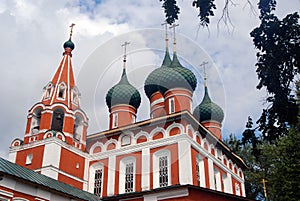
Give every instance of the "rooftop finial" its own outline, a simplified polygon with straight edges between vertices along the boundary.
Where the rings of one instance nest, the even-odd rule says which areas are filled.
[[[173,35],[174,33],[174,40],[173,45],[174,43],[173,49],[174,47],[174,54],[176,51],[176,41],[175,28],[180,25],[178,24],[173,23],[171,27],[169,28],[173,28],[173,33],[174,31]]]
[[[168,34],[167,27],[168,23],[166,22],[161,24],[162,26],[165,25],[165,38],[166,44],[166,48],[168,48]]]
[[[126,52],[127,54],[126,49],[127,45],[128,45],[131,43],[126,41],[120,46],[124,47],[124,56],[123,63],[123,67],[125,70],[126,56]]]
[[[70,35],[69,40],[71,40],[73,32],[73,28],[75,25],[73,22],[70,26]]]
[[[202,62],[202,64],[200,64],[200,68],[201,67],[203,66],[204,72],[204,85],[206,88],[207,85],[206,81],[207,83],[206,69],[206,64],[208,64],[208,62],[204,62],[206,61]]]

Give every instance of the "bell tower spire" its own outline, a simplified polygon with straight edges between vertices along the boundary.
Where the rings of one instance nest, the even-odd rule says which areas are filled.
[[[74,50],[75,46],[72,41],[73,29],[75,25],[73,22],[70,26],[70,33],[69,38],[63,45],[64,50],[63,57],[56,70],[52,78],[44,88],[44,92],[42,96],[41,102],[36,104],[29,110],[27,126],[24,141],[26,143],[39,139],[44,139],[46,134],[50,136],[54,133],[59,135],[61,134],[66,141],[66,142],[83,150],[85,149],[85,139],[88,122],[88,119],[86,115],[80,108],[80,93],[76,85],[75,80],[72,63],[72,51]]]
[[[71,24],[69,39],[63,45],[64,51],[62,59],[57,68],[52,78],[44,88],[44,92],[41,101],[37,103],[29,110],[27,118],[27,125],[23,142],[13,141],[11,155],[11,160],[20,165],[39,172],[52,178],[72,185],[78,188],[83,188],[85,179],[84,174],[85,159],[83,154],[86,149],[86,138],[88,123],[88,119],[86,114],[80,107],[80,93],[76,85],[71,58],[75,46],[72,40],[73,29],[75,24]]]

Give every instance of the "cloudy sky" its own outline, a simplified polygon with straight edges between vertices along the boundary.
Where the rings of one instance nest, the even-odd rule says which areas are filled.
[[[105,92],[119,80],[121,73],[122,50],[121,45],[124,41],[129,41],[127,69],[129,78],[133,84],[138,88],[142,96],[142,104],[138,112],[138,120],[148,119],[149,113],[149,103],[143,91],[143,81],[151,71],[161,64],[164,47],[164,31],[161,25],[164,19],[164,14],[159,0],[62,0],[58,1],[42,0],[0,0],[0,91],[1,97],[0,130],[0,156],[7,157],[11,141],[16,138],[23,138],[28,110],[41,99],[43,88],[51,79],[62,57],[62,44],[68,39],[70,23],[75,23],[73,38],[76,47],[73,53],[73,65],[79,89],[82,95],[81,103],[90,118],[88,134],[107,129],[107,108],[104,102]],[[203,61],[207,61],[208,85],[211,98],[225,110],[225,118],[223,122],[223,137],[233,133],[239,137],[250,114],[255,120],[259,117],[264,102],[265,92],[256,90],[257,78],[254,65],[256,61],[255,52],[249,33],[259,23],[257,14],[251,11],[245,0],[234,0],[236,5],[230,7],[230,15],[233,25],[226,26],[221,22],[218,30],[217,23],[221,14],[222,0],[217,1],[218,13],[212,20],[209,30],[198,26],[197,11],[191,7],[192,0],[178,0],[181,11],[178,22],[177,34],[177,48],[181,63],[192,69],[198,79],[198,86],[194,94],[194,107],[201,101],[203,93],[203,74],[200,65]],[[300,8],[300,0],[278,0],[277,14],[281,17]],[[172,41],[170,40],[170,48],[172,51]],[[171,30],[168,36],[173,37]],[[256,6],[255,0],[252,5]]]

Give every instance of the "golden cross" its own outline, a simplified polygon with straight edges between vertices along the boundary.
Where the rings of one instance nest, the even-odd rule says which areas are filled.
[[[124,47],[124,55],[123,64],[123,68],[125,68],[126,58],[126,49],[127,45],[128,45],[131,43],[126,41],[120,46]]]
[[[262,181],[263,185],[264,194],[266,201],[268,200],[267,196],[267,192],[266,185],[267,179],[266,181],[263,177]]]
[[[202,62],[202,64],[200,64],[200,68],[201,67],[203,66],[204,72],[204,86],[206,86],[207,85],[206,80],[207,80],[206,73],[206,64],[208,64],[208,62],[204,62],[206,61]]]
[[[161,24],[162,26],[165,25],[165,38],[166,44],[166,48],[168,48],[168,34],[167,27],[168,23],[166,22]]]
[[[75,25],[73,22],[70,26],[70,39],[69,37],[70,41],[73,33],[73,28]]]
[[[174,28],[173,29],[174,35],[174,43],[173,41],[174,46],[173,49],[174,47],[174,52],[176,52],[176,41],[175,28],[180,25],[178,24],[173,23],[171,27],[170,25],[170,29]]]

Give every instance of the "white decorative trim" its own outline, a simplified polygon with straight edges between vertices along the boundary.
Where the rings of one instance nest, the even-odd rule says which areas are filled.
[[[142,172],[141,185],[142,191],[146,190],[150,190],[150,150],[149,148],[145,148],[143,149],[142,150]]]
[[[9,197],[12,198],[14,194],[13,192],[10,192],[0,189],[0,195],[3,196]]]
[[[110,196],[115,194],[114,192],[115,182],[115,178],[116,162],[116,157],[115,155],[111,155],[110,157],[109,155],[108,166],[108,173],[107,190],[107,195]]]
[[[104,145],[100,142],[97,141],[97,142],[92,145],[89,150],[89,154],[95,154],[93,153],[95,148],[99,146],[101,148],[101,152],[103,152],[104,148]]]
[[[164,98],[160,98],[154,101],[150,104],[150,107],[152,107],[157,104],[160,103],[164,103]]]
[[[167,133],[164,128],[161,127],[157,127],[155,128],[150,132],[149,139],[152,140],[153,140],[153,135],[159,132],[161,132],[163,134],[163,138],[166,138],[168,136]]]
[[[184,197],[188,196],[189,194],[188,188],[185,188],[183,189],[169,190],[164,192],[158,193],[148,194],[144,195],[144,201],[155,201],[168,199]]]
[[[114,145],[115,143],[115,149],[118,149],[119,148],[118,144],[119,145],[118,141],[114,139],[111,139],[107,141],[104,145],[104,150],[106,151],[108,146],[113,143]]]
[[[179,182],[181,185],[190,184],[192,185],[193,183],[192,169],[189,167],[192,167],[191,152],[191,144],[186,140],[182,140],[178,142],[178,155],[179,173]],[[188,167],[190,168],[187,168]]]
[[[210,187],[208,188],[215,190],[214,181],[214,170],[213,163],[212,159],[208,158],[207,157],[208,163],[208,174]]]
[[[168,126],[166,130],[167,136],[170,136],[170,131],[174,128],[178,128],[180,130],[180,134],[184,134],[184,126],[183,125],[179,123],[174,122],[169,126]]]

